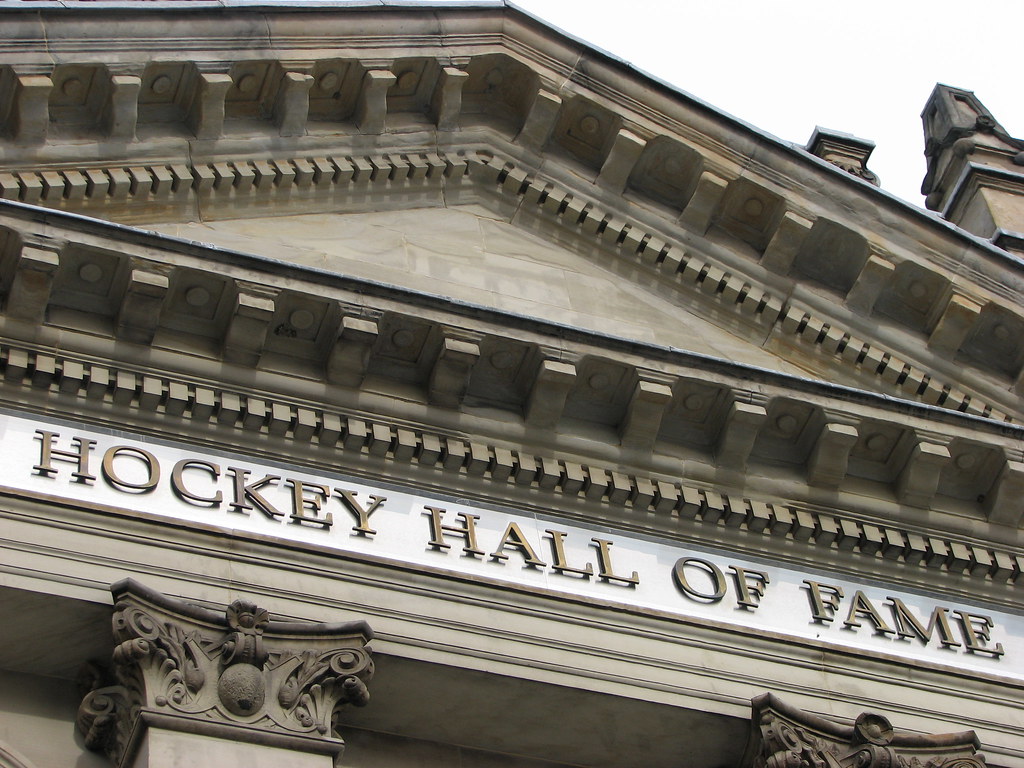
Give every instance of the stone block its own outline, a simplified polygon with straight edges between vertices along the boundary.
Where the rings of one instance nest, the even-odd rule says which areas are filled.
[[[396,75],[389,70],[371,70],[365,73],[361,90],[358,98],[355,118],[357,127],[360,133],[367,134],[378,134],[384,131],[387,108],[387,91],[397,80]]]
[[[6,312],[9,316],[32,323],[41,324],[44,320],[52,289],[54,277],[59,266],[59,243],[42,247],[27,243],[23,247],[15,269],[14,277],[7,297]]]
[[[564,409],[566,400],[576,381],[576,369],[573,364],[554,360],[543,360],[539,367],[528,399],[526,411],[526,422],[530,427],[542,429],[552,429],[556,427]]]

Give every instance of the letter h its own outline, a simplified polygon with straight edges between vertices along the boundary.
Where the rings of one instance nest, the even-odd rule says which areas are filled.
[[[89,460],[92,448],[97,444],[94,440],[74,436],[71,441],[75,447],[71,450],[62,450],[55,447],[56,441],[59,437],[59,433],[36,429],[35,438],[41,442],[40,462],[32,467],[35,472],[46,477],[54,477],[57,473],[57,469],[52,466],[52,461],[63,461],[77,465],[77,471],[73,472],[72,476],[76,482],[92,484],[97,478],[89,472]]]

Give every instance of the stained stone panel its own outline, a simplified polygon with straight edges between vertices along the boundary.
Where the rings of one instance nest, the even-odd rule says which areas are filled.
[[[806,404],[787,399],[776,399],[769,404],[767,417],[764,427],[760,430],[752,453],[770,463],[783,463],[801,465],[806,461],[819,431],[823,420],[820,410]]]
[[[702,157],[696,150],[670,137],[657,137],[647,144],[629,177],[628,186],[630,190],[671,208],[681,210],[692,196],[703,167]]]
[[[143,73],[139,99],[138,121],[140,125],[148,123],[179,123],[185,121],[195,89],[198,73],[194,64],[179,62],[155,62],[147,65]]]
[[[608,425],[617,425],[622,419],[631,389],[629,371],[627,367],[609,360],[587,357],[577,365],[578,373],[575,386],[566,405],[566,416]]]
[[[120,305],[123,283],[127,278],[128,260],[116,254],[96,249],[85,249],[70,247],[61,255],[61,264],[56,276],[51,300],[53,305],[111,317],[115,315]]]
[[[471,122],[482,121],[500,126],[510,134],[517,132],[521,127],[539,85],[539,78],[533,70],[505,54],[486,54],[472,58],[466,69],[467,77],[463,90],[463,119]]]
[[[49,108],[51,121],[58,126],[80,129],[96,125],[100,118],[101,106],[108,97],[110,89],[109,74],[105,66],[90,64],[58,64],[53,71],[52,77],[54,85],[50,93]]]
[[[977,322],[962,348],[962,356],[966,359],[992,368],[1008,376],[1013,377],[1019,374],[1024,363],[1024,318],[1006,308],[990,304],[982,308]]]
[[[943,469],[939,482],[938,493],[967,501],[984,501],[984,497],[994,482],[1005,461],[1000,452],[986,446],[962,439],[954,439],[948,447],[952,458]]]
[[[773,231],[784,211],[784,202],[780,196],[746,179],[740,178],[729,183],[722,204],[722,210],[719,221],[721,228],[752,246],[758,251],[763,251],[770,239]]]
[[[622,123],[621,118],[609,110],[582,97],[576,97],[564,104],[552,137],[554,142],[573,158],[594,170],[598,170],[609,151]]]
[[[337,58],[319,60],[315,63],[311,73],[313,81],[309,94],[309,119],[335,122],[349,119],[355,111],[356,99],[365,70],[358,62]]]
[[[673,384],[673,397],[662,421],[660,433],[660,438],[674,443],[708,446],[713,442],[717,433],[718,421],[728,404],[728,390],[699,380],[681,378]]]
[[[889,317],[913,329],[924,332],[928,331],[937,320],[949,291],[949,281],[938,273],[911,262],[904,262],[896,266],[893,278],[883,289],[875,305],[875,312]]]
[[[815,223],[795,259],[793,268],[800,275],[843,294],[848,292],[861,272],[868,257],[868,247],[864,237],[836,223],[819,218]]]

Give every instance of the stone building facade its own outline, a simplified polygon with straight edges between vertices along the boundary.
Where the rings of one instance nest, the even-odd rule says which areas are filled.
[[[1022,568],[1024,328],[1020,143],[969,92],[938,85],[924,111],[929,214],[885,194],[867,166],[871,143],[819,129],[805,148],[771,138],[502,3],[257,5],[199,1],[186,3],[3,3],[0,11],[0,385],[0,766],[605,766],[781,768],[1024,768]]]

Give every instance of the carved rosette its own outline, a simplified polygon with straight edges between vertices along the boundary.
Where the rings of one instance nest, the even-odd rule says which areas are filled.
[[[979,744],[973,731],[936,735],[896,734],[888,720],[881,715],[865,713],[858,717],[853,727],[843,726],[786,705],[769,693],[753,699],[752,733],[741,768],[985,768],[984,757],[977,752]]]
[[[263,741],[274,734],[335,742],[338,754],[343,743],[333,731],[334,714],[344,703],[363,707],[370,697],[365,683],[372,677],[373,665],[367,644],[372,634],[366,623],[314,624],[275,622],[265,610],[246,600],[236,600],[222,614],[169,598],[129,580],[112,586],[115,602],[113,625],[115,644],[109,669],[104,676],[96,667],[84,672],[85,693],[76,722],[88,748],[106,752],[118,765],[140,737],[140,723],[158,717],[162,726],[210,733],[210,726],[218,725],[218,736],[230,732],[242,739],[259,732]]]

